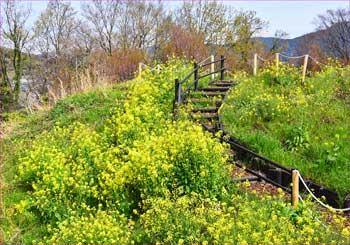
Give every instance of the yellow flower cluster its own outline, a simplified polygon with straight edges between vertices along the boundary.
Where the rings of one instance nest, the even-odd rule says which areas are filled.
[[[194,195],[182,196],[175,201],[165,198],[149,199],[145,204],[148,210],[139,218],[143,227],[147,237],[154,242],[171,244],[175,243],[184,244],[202,243],[209,244],[315,244],[323,242],[331,244],[348,243],[350,238],[348,234],[350,228],[345,228],[343,223],[339,223],[338,231],[336,231],[323,227],[310,213],[305,206],[301,206],[296,210],[292,208],[289,204],[285,204],[280,198],[266,198],[258,199],[254,196],[237,194],[233,194],[224,202],[215,202],[208,199],[201,199]]]
[[[278,66],[276,66],[276,64],[272,62],[273,63],[268,63],[261,72],[260,76],[266,84],[271,85],[278,85],[287,86],[293,84],[300,84],[302,80],[302,67],[295,67],[293,64],[283,63],[280,62]]]
[[[125,244],[130,243],[133,226],[133,222],[128,220],[122,215],[114,215],[98,209],[93,215],[92,213],[78,217],[73,217],[64,221],[51,231],[53,234],[50,239],[46,241],[47,243],[60,244]],[[51,229],[49,225],[49,229]]]

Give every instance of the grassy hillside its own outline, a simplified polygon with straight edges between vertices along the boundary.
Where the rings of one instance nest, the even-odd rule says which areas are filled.
[[[334,224],[325,227],[319,224],[315,217],[323,218],[308,205],[300,205],[296,210],[283,200],[283,193],[278,197],[260,197],[245,192],[244,186],[233,185],[229,180],[230,166],[226,163],[229,149],[189,120],[186,115],[180,115],[177,121],[173,121],[172,108],[174,79],[187,73],[191,66],[179,60],[170,60],[159,74],[146,71],[141,78],[125,84],[77,95],[61,100],[53,109],[26,116],[10,115],[5,126],[6,134],[1,143],[3,162],[3,204],[1,226],[1,243],[12,244],[48,243],[65,244],[87,243],[91,244],[140,243],[250,243],[345,243],[349,242],[349,229],[345,227],[343,218],[335,217]]]
[[[39,111],[29,115],[21,112],[7,114],[3,123],[4,137],[0,142],[0,157],[2,160],[2,206],[1,241],[8,243],[31,243],[32,239],[42,236],[46,228],[41,222],[40,218],[32,212],[28,212],[24,214],[17,213],[16,207],[30,196],[26,187],[25,189],[17,179],[18,167],[18,161],[25,149],[31,147],[33,139],[44,132],[51,132],[56,124],[65,127],[76,122],[80,122],[97,129],[101,130],[102,126],[110,115],[111,108],[120,106],[127,92],[128,84],[121,84],[110,87],[97,89],[87,93],[78,94],[59,101],[52,109]]]
[[[340,69],[335,66],[327,68],[311,77],[307,78],[303,87],[301,83],[301,70],[293,67],[283,66],[277,71],[274,66],[269,66],[256,77],[241,77],[239,86],[232,90],[222,111],[224,123],[228,132],[237,137],[252,148],[273,160],[290,167],[298,168],[303,175],[339,192],[343,199],[350,192],[350,121],[350,69]]]

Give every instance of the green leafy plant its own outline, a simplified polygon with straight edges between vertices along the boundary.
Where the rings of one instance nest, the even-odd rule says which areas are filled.
[[[309,135],[307,131],[301,126],[297,126],[299,127],[293,127],[287,134],[286,140],[285,141],[285,145],[287,149],[293,152],[296,152],[304,149],[308,149],[310,144],[309,141]]]

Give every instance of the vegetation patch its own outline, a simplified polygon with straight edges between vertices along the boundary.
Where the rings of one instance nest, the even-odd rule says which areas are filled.
[[[350,191],[350,146],[349,142],[350,138],[350,109],[347,94],[349,88],[349,68],[342,69],[336,65],[328,67],[306,79],[304,87],[301,83],[301,72],[299,68],[280,64],[279,69],[270,64],[255,77],[239,76],[240,84],[231,92],[222,110],[223,121],[227,131],[258,152],[276,161],[289,167],[297,167],[303,175],[312,179],[316,182],[324,185],[337,191],[343,199]]]

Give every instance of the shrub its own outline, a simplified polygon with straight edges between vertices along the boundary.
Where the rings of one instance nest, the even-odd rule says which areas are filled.
[[[57,228],[52,229],[52,237],[44,243],[65,244],[125,244],[130,243],[133,229],[133,222],[128,221],[123,215],[112,215],[104,211],[99,210],[92,213],[78,217],[72,217],[60,223]],[[50,225],[49,230],[51,231]]]

